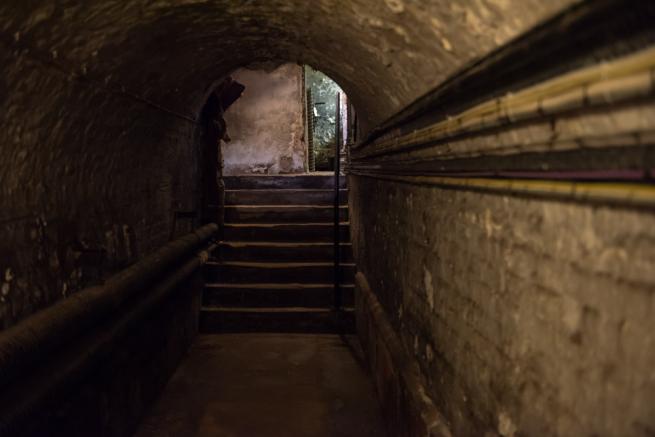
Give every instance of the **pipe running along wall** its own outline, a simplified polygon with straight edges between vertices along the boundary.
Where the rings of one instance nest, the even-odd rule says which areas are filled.
[[[474,172],[616,170],[644,170],[644,162],[652,162],[652,85],[633,88],[644,92],[619,103],[612,98],[598,105],[590,104],[592,84],[573,95],[550,95],[517,112],[528,117],[512,121],[515,97],[496,99],[605,61],[619,60],[654,43],[645,23],[654,15],[648,2],[601,0],[472,0],[460,1],[282,0],[250,2],[188,0],[64,2],[8,0],[0,4],[0,61],[5,67],[0,83],[0,145],[0,273],[0,321],[5,328],[134,262],[184,231],[173,226],[176,212],[199,210],[203,144],[202,108],[214,85],[235,69],[258,61],[293,61],[312,65],[337,80],[355,106],[366,141],[353,151],[350,204],[356,261],[408,355],[420,370],[428,396],[438,406],[455,435],[578,435],[583,433],[639,435],[653,430],[653,326],[653,214],[643,202],[585,203],[583,198],[536,196],[529,190],[481,189],[474,184],[424,183],[423,179]]]
[[[194,277],[216,247],[212,242],[218,231],[217,224],[209,224],[166,245],[154,253],[112,277],[102,286],[86,290],[43,311],[0,333],[0,386],[4,389],[0,401],[0,436],[65,435],[122,435],[133,430],[140,416],[158,393],[160,384],[168,378],[194,337],[197,330],[201,285]],[[144,353],[161,361],[157,365],[144,366],[137,356]],[[80,391],[102,399],[100,404],[79,402]],[[124,396],[130,397],[128,414],[110,405],[115,402],[124,403]],[[89,422],[76,417],[86,415],[97,418]],[[145,343],[131,343],[128,338],[138,338]],[[111,370],[109,375],[103,375],[108,364]],[[77,410],[74,416],[66,412],[72,409]],[[130,393],[138,385],[138,394]],[[177,314],[170,316],[171,306]],[[123,365],[129,369],[117,372]]]
[[[39,0],[31,2],[8,1],[0,5],[0,56],[5,69],[0,84],[0,100],[6,110],[0,113],[2,153],[0,164],[1,231],[0,268],[5,277],[3,301],[0,306],[0,322],[5,326],[125,266],[162,244],[171,233],[173,212],[199,209],[196,178],[201,166],[197,152],[203,139],[198,122],[203,105],[214,84],[241,65],[268,60],[291,60],[313,65],[339,82],[356,106],[363,129],[367,131],[471,61],[510,40],[570,4],[572,0],[528,1],[407,2],[388,0],[373,8],[364,0],[345,2],[324,1],[310,2],[287,0],[243,4],[230,1],[131,1],[104,0],[87,4]]]

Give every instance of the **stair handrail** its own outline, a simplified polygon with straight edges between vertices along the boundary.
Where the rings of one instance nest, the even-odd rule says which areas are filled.
[[[341,114],[340,110],[341,104],[340,92],[337,92],[336,99],[335,136],[334,171],[334,263],[334,305],[337,312],[342,309],[342,294],[340,286],[341,281],[340,238],[340,173],[341,125]]]

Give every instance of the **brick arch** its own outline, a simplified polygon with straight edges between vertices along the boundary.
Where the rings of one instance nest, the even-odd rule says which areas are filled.
[[[356,106],[363,130],[371,129],[462,68],[570,4],[574,0],[487,0],[451,1],[285,0],[235,2],[226,0],[100,0],[92,2],[9,1],[0,3],[0,63],[5,66],[0,83],[0,101],[3,107],[0,135],[0,172],[3,176],[0,192],[4,208],[0,215],[0,237],[6,242],[0,250],[1,270],[16,276],[1,324],[8,326],[28,314],[88,285],[81,260],[72,255],[81,247],[106,253],[101,269],[105,275],[162,245],[171,235],[173,212],[197,208],[193,201],[198,175],[198,117],[214,84],[234,69],[256,61],[287,60],[313,65],[339,82]]]
[[[198,114],[206,91],[216,79],[250,62],[280,59],[310,64],[337,80],[360,108],[364,125],[372,128],[441,82],[465,64],[495,48],[573,1],[569,0],[546,2],[530,0],[500,2],[492,0],[457,2],[434,0],[424,2],[355,0],[347,2],[285,0],[254,2],[160,0],[156,2],[103,0],[91,3],[54,6],[46,1],[39,0],[18,6],[8,2],[0,8],[0,20],[5,23],[5,38],[14,40],[15,45],[41,51],[54,62],[64,65],[64,69],[131,92],[183,113]]]

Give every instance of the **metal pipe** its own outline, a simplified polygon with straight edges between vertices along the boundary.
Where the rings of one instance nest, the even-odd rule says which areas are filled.
[[[420,128],[396,135],[387,135],[362,145],[352,157],[354,161],[406,150],[428,147],[464,136],[478,135],[491,129],[509,126],[519,121],[550,119],[555,116],[578,110],[617,104],[652,97],[655,92],[655,81],[652,73],[655,69],[655,47],[650,47],[635,53],[610,61],[578,69],[528,87],[487,100],[465,110]]]
[[[393,373],[404,386],[401,392],[404,396],[404,400],[411,405],[410,410],[420,411],[420,419],[426,426],[429,432],[423,435],[438,437],[453,437],[447,421],[430,396],[426,381],[416,361],[408,355],[402,341],[391,324],[384,308],[379,301],[376,294],[371,289],[367,279],[362,272],[357,272],[355,278],[358,300],[358,323],[372,322],[369,326],[373,328],[375,335],[375,347],[383,347],[386,351],[394,369]],[[385,369],[380,369],[375,359],[368,363],[373,373],[388,371]],[[365,341],[361,344],[365,347],[370,347],[370,343]],[[363,332],[367,332],[369,328],[365,328]],[[361,313],[364,317],[360,318]]]
[[[466,66],[436,88],[390,118],[369,134],[362,144],[370,143],[389,134],[395,137],[397,131],[413,132],[435,117],[446,118],[470,103],[483,100],[492,100],[500,92],[514,92],[518,81],[519,85],[539,82],[543,77],[554,76],[563,71],[569,71],[581,65],[597,64],[599,59],[605,59],[629,52],[636,46],[653,39],[653,20],[655,13],[652,3],[638,0],[596,0],[578,2],[573,6],[566,9],[529,31]],[[566,38],[562,37],[562,29],[566,29]]]
[[[651,183],[655,177],[655,168],[632,169],[562,170],[549,171],[529,170],[483,170],[461,171],[429,171],[413,170],[410,165],[387,168],[376,166],[353,165],[350,167],[353,171],[401,176],[447,177],[456,178],[490,178],[524,180],[541,180],[574,182],[578,181],[599,182],[624,182]]]
[[[655,208],[655,186],[651,184],[619,182],[596,182],[526,179],[505,179],[427,176],[414,176],[364,172],[351,169],[348,174],[376,179],[428,186],[435,186],[462,190],[492,192],[506,194],[537,196],[541,197],[584,202],[609,204],[642,208]]]
[[[196,254],[169,274],[133,305],[120,312],[117,318],[89,336],[88,333],[72,345],[48,359],[47,365],[36,368],[26,377],[9,385],[3,392],[0,402],[0,437],[15,435],[24,430],[35,413],[45,407],[53,395],[63,392],[72,383],[82,380],[94,364],[100,363],[115,350],[116,342],[131,332],[135,324],[143,320],[208,259],[209,255],[217,246],[213,243],[209,248]]]
[[[218,230],[217,224],[208,224],[189,234],[165,245],[156,252],[110,278],[101,286],[85,289],[58,303],[33,315],[14,326],[0,333],[0,387],[4,387],[13,381],[17,375],[49,358],[52,353],[107,319],[112,315],[128,300],[177,267],[200,247],[214,237]]]
[[[336,98],[335,136],[334,171],[335,176],[334,179],[334,302],[335,310],[339,311],[342,306],[342,298],[340,286],[341,279],[340,270],[340,179],[340,154],[341,132],[340,101],[340,93],[337,93]]]

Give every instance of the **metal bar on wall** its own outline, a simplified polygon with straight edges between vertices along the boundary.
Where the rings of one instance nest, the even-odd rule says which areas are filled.
[[[217,224],[208,224],[171,242],[149,256],[107,279],[101,286],[91,287],[34,314],[0,333],[0,387],[2,391],[0,398],[0,437],[13,436],[40,412],[44,411],[55,396],[61,396],[69,387],[85,377],[90,367],[104,360],[114,349],[117,341],[134,331],[135,322],[146,320],[156,306],[173,293],[192,274],[205,263],[216,247],[214,239],[218,231]]]
[[[600,182],[570,181],[539,179],[521,179],[466,177],[379,174],[354,170],[350,170],[349,174],[371,178],[427,186],[434,186],[472,191],[493,192],[505,195],[523,195],[536,196],[561,200],[574,200],[578,202],[608,204],[626,207],[651,208],[655,207],[655,188],[652,184],[622,182],[618,181]]]
[[[341,132],[341,119],[340,114],[341,98],[340,93],[337,93],[336,98],[335,137],[334,168],[334,300],[335,310],[340,310],[342,305],[342,298],[340,286],[341,279],[340,270],[340,179],[340,154]]]

